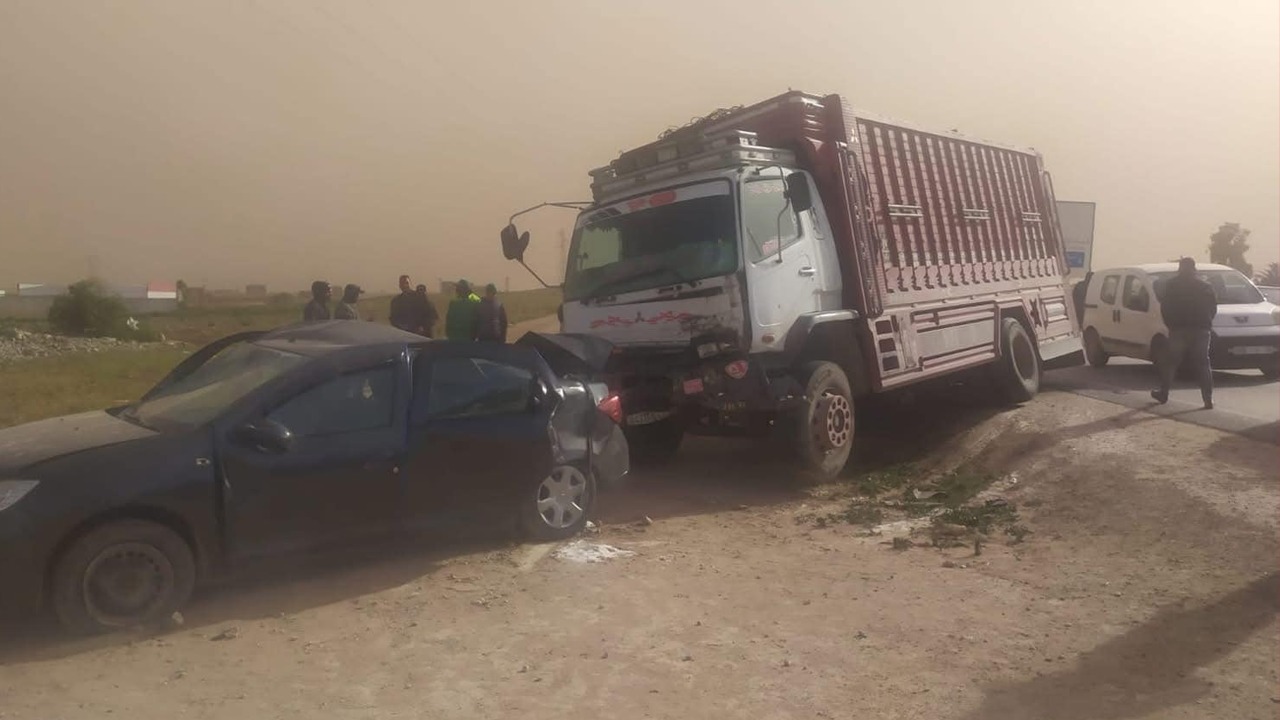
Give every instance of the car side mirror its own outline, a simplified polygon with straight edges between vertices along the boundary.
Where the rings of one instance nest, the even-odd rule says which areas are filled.
[[[266,418],[263,418],[241,426],[235,433],[235,439],[264,453],[278,454],[287,452],[292,446],[293,436],[290,430],[280,423]]]
[[[500,236],[503,254],[506,259],[523,262],[524,254],[530,240],[528,231],[520,234],[514,224],[509,224],[501,230]]]
[[[793,210],[797,214],[813,208],[813,200],[809,184],[804,174],[799,172],[793,172],[786,177],[785,182],[788,195]]]

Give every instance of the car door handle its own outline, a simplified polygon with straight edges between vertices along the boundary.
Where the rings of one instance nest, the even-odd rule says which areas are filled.
[[[812,276],[816,275],[816,269],[810,266],[806,266],[800,268],[798,272],[800,276]]]

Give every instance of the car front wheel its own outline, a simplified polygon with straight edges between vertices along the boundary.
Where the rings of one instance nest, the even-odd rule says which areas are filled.
[[[533,484],[523,500],[520,511],[523,528],[530,537],[536,540],[547,541],[562,540],[576,535],[584,528],[595,501],[596,487],[591,475],[570,464],[554,467],[549,475]]]
[[[130,519],[111,522],[92,529],[73,540],[54,566],[51,581],[52,607],[65,627],[74,632],[84,634],[143,625],[168,617],[185,603],[194,589],[196,574],[194,555],[186,541],[166,526],[148,521]]]

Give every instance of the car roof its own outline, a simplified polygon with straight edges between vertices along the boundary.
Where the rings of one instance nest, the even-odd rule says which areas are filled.
[[[308,356],[317,357],[354,349],[393,348],[424,344],[431,341],[427,338],[389,326],[371,322],[344,320],[296,323],[269,331],[254,339],[253,343]]]
[[[1117,267],[1094,271],[1094,275],[1135,270],[1142,271],[1148,273],[1158,273],[1177,272],[1179,268],[1178,262],[1167,262],[1163,263],[1154,263]],[[1230,267],[1218,264],[1206,263],[1197,263],[1197,271],[1211,270],[1220,271],[1231,271]]]

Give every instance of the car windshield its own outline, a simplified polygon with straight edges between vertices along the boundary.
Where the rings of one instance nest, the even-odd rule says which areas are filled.
[[[223,411],[257,388],[306,362],[306,357],[250,343],[240,343],[224,349],[188,375],[177,380],[154,395],[127,408],[122,416],[137,423],[160,430],[185,429],[199,426],[214,419]]]
[[[1255,304],[1263,301],[1264,297],[1254,284],[1241,273],[1235,270],[1201,270],[1196,273],[1197,277],[1212,285],[1218,304]],[[1165,285],[1169,280],[1176,276],[1177,272],[1162,272],[1153,275],[1156,296],[1162,298]]]
[[[572,239],[565,279],[565,299],[571,300],[610,295],[728,274],[737,270],[738,258],[733,200],[728,182],[712,182],[662,192],[590,211],[580,217]]]

